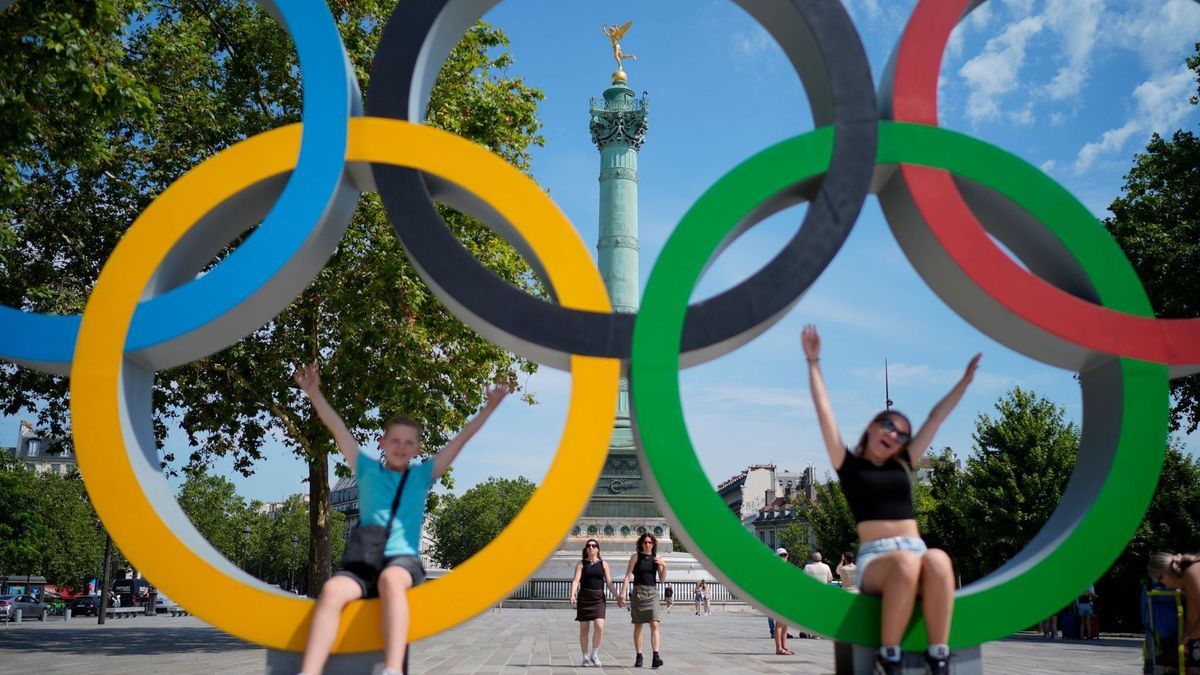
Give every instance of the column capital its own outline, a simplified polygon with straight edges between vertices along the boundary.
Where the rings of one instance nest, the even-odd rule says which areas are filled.
[[[648,130],[648,100],[644,94],[641,98],[637,98],[632,90],[625,86],[617,85],[606,90],[602,99],[591,99],[590,110],[591,117],[589,125],[592,140],[600,151],[610,144],[619,143],[625,144],[636,151],[640,150]]]

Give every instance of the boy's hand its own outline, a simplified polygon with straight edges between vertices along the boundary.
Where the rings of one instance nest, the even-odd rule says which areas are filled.
[[[310,396],[314,393],[319,391],[320,387],[320,374],[315,361],[311,363],[297,367],[293,374],[293,378],[300,389]]]
[[[485,395],[488,408],[496,408],[511,391],[507,385],[498,382],[489,386],[485,391]]]

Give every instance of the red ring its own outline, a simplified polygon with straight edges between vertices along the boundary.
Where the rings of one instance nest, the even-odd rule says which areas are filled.
[[[971,281],[1009,311],[1034,326],[1061,339],[1095,351],[1177,366],[1200,368],[1200,319],[1160,319],[1138,316],[1111,310],[1071,295],[1019,266],[990,239],[947,172],[903,164],[900,169],[919,213],[948,255]],[[895,120],[938,126],[937,84],[942,58],[951,32],[964,16],[973,0],[921,0],[915,9],[898,45],[891,91],[891,117]]]

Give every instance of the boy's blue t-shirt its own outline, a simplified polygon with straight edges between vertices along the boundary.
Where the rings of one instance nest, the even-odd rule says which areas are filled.
[[[427,496],[432,487],[434,462],[432,458],[413,458],[407,470],[410,475],[405,485],[384,553],[385,556],[418,555],[420,534],[425,512]],[[386,526],[392,503],[401,478],[404,473],[386,468],[379,460],[360,451],[356,461],[355,473],[359,488],[360,522],[364,525]]]

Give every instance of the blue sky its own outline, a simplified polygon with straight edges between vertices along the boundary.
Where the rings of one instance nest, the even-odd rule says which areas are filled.
[[[510,34],[515,73],[547,94],[539,110],[547,145],[534,153],[533,173],[593,249],[596,238],[598,153],[587,135],[588,99],[602,94],[614,65],[600,24],[635,21],[621,46],[639,59],[625,64],[632,88],[650,93],[650,130],[639,160],[641,275],[643,284],[669,232],[699,195],[729,169],[765,147],[813,127],[801,82],[767,33],[729,0],[610,0],[604,3],[508,0],[485,16]],[[1033,389],[1062,406],[1077,422],[1081,399],[1071,373],[1034,362],[983,335],[954,314],[924,285],[891,237],[874,197],[870,198],[844,249],[789,315],[747,347],[680,375],[691,434],[712,484],[755,462],[796,470],[812,462],[821,474],[829,469],[813,414],[798,335],[803,323],[817,323],[824,339],[823,366],[843,436],[855,439],[870,415],[883,407],[883,362],[889,359],[891,396],[898,408],[919,420],[957,378],[972,353],[984,353],[977,379],[934,443],[968,454],[975,420],[1013,386]],[[1101,217],[1119,190],[1133,154],[1144,147],[1151,133],[1198,126],[1200,115],[1186,100],[1197,88],[1183,62],[1200,36],[1200,3],[1184,0],[1148,3],[1095,0],[993,0],[974,12],[954,34],[941,70],[940,124],[989,141],[1041,167]],[[541,403],[532,407],[510,398],[467,448],[454,467],[458,492],[491,476],[525,476],[540,482],[562,431],[570,375],[544,368],[525,383]],[[771,217],[729,248],[708,271],[694,298],[706,297],[737,282],[771,258],[803,218],[803,206]],[[911,0],[847,0],[877,80],[915,2]],[[272,501],[302,490],[306,467],[280,446],[253,478],[242,479],[221,463],[215,468],[236,479],[243,496]],[[1184,439],[1191,453],[1200,450],[1200,436]],[[11,445],[16,422],[0,438]]]

